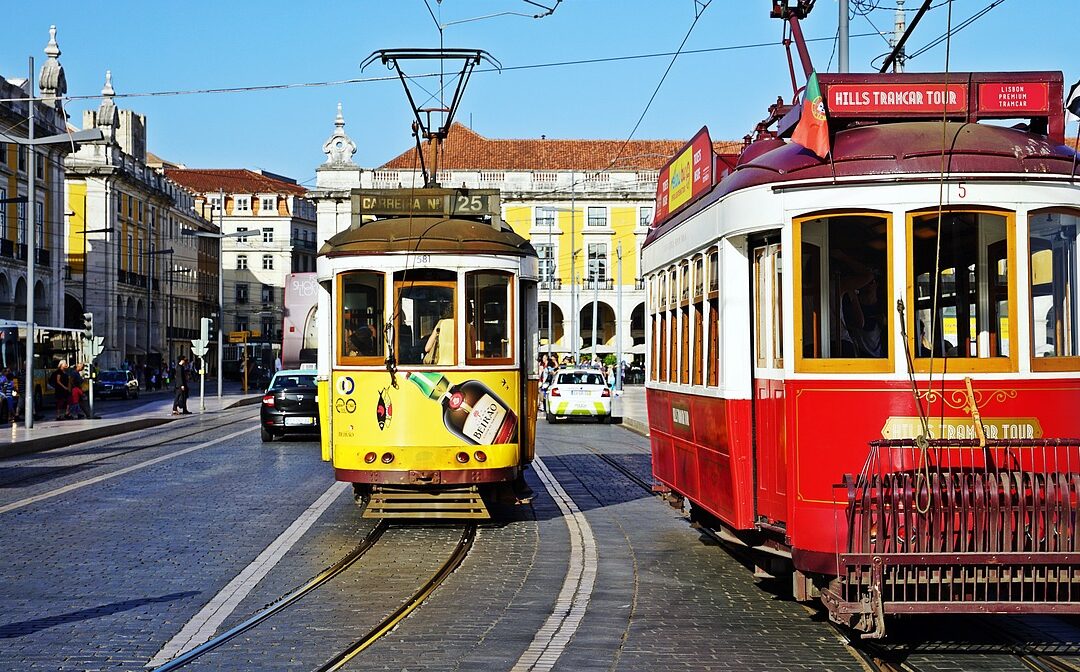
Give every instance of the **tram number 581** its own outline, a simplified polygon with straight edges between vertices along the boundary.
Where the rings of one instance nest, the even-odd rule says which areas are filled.
[[[486,211],[486,198],[479,195],[467,196],[458,194],[455,206],[455,212],[472,213],[480,213]]]

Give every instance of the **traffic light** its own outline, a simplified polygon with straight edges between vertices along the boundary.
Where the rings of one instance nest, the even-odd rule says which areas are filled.
[[[84,334],[87,339],[92,339],[94,332],[94,317],[92,312],[83,312],[84,326]]]
[[[212,319],[208,317],[203,317],[201,320],[200,341],[209,342],[210,338],[209,336],[212,328]]]

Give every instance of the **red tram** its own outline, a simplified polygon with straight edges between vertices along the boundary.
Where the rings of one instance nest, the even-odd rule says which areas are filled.
[[[1062,73],[1054,72],[819,75],[832,149],[826,160],[789,140],[797,110],[778,104],[738,156],[715,156],[705,128],[661,172],[655,222],[641,255],[647,280],[648,352],[647,392],[654,477],[692,503],[694,512],[721,526],[726,538],[760,552],[762,572],[793,568],[797,599],[821,599],[833,619],[880,638],[888,614],[937,612],[1080,613],[1080,443],[1080,338],[1078,328],[1080,185],[1076,151],[1065,144]],[[1001,119],[1023,119],[1016,127],[1001,125]]]

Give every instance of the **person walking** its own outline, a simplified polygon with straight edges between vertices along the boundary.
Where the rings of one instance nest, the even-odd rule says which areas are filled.
[[[56,409],[56,420],[73,419],[70,413],[71,393],[70,379],[68,373],[68,364],[66,360],[60,360],[57,367],[50,376],[50,385],[53,389]]]
[[[187,401],[189,390],[190,375],[186,365],[187,360],[184,356],[178,359],[176,377],[177,384],[172,411],[172,415],[191,414],[187,407]]]
[[[85,367],[85,363],[79,363],[70,371],[70,376],[72,397],[71,401],[81,418],[92,418],[93,416],[90,409],[88,396],[83,389],[83,385],[85,379],[82,373]]]

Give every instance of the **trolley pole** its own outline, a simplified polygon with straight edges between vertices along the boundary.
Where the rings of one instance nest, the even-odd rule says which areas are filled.
[[[843,73],[849,72],[849,23],[848,0],[839,0],[838,33],[838,72]]]
[[[218,309],[217,332],[217,386],[219,401],[222,397],[223,391],[223,339],[224,335],[223,326],[224,319],[223,310],[223,299],[224,291],[222,242],[224,238],[224,210],[225,206],[224,193],[223,189],[219,191],[220,196],[219,207],[218,255],[219,259],[218,268],[219,273],[218,284]]]

